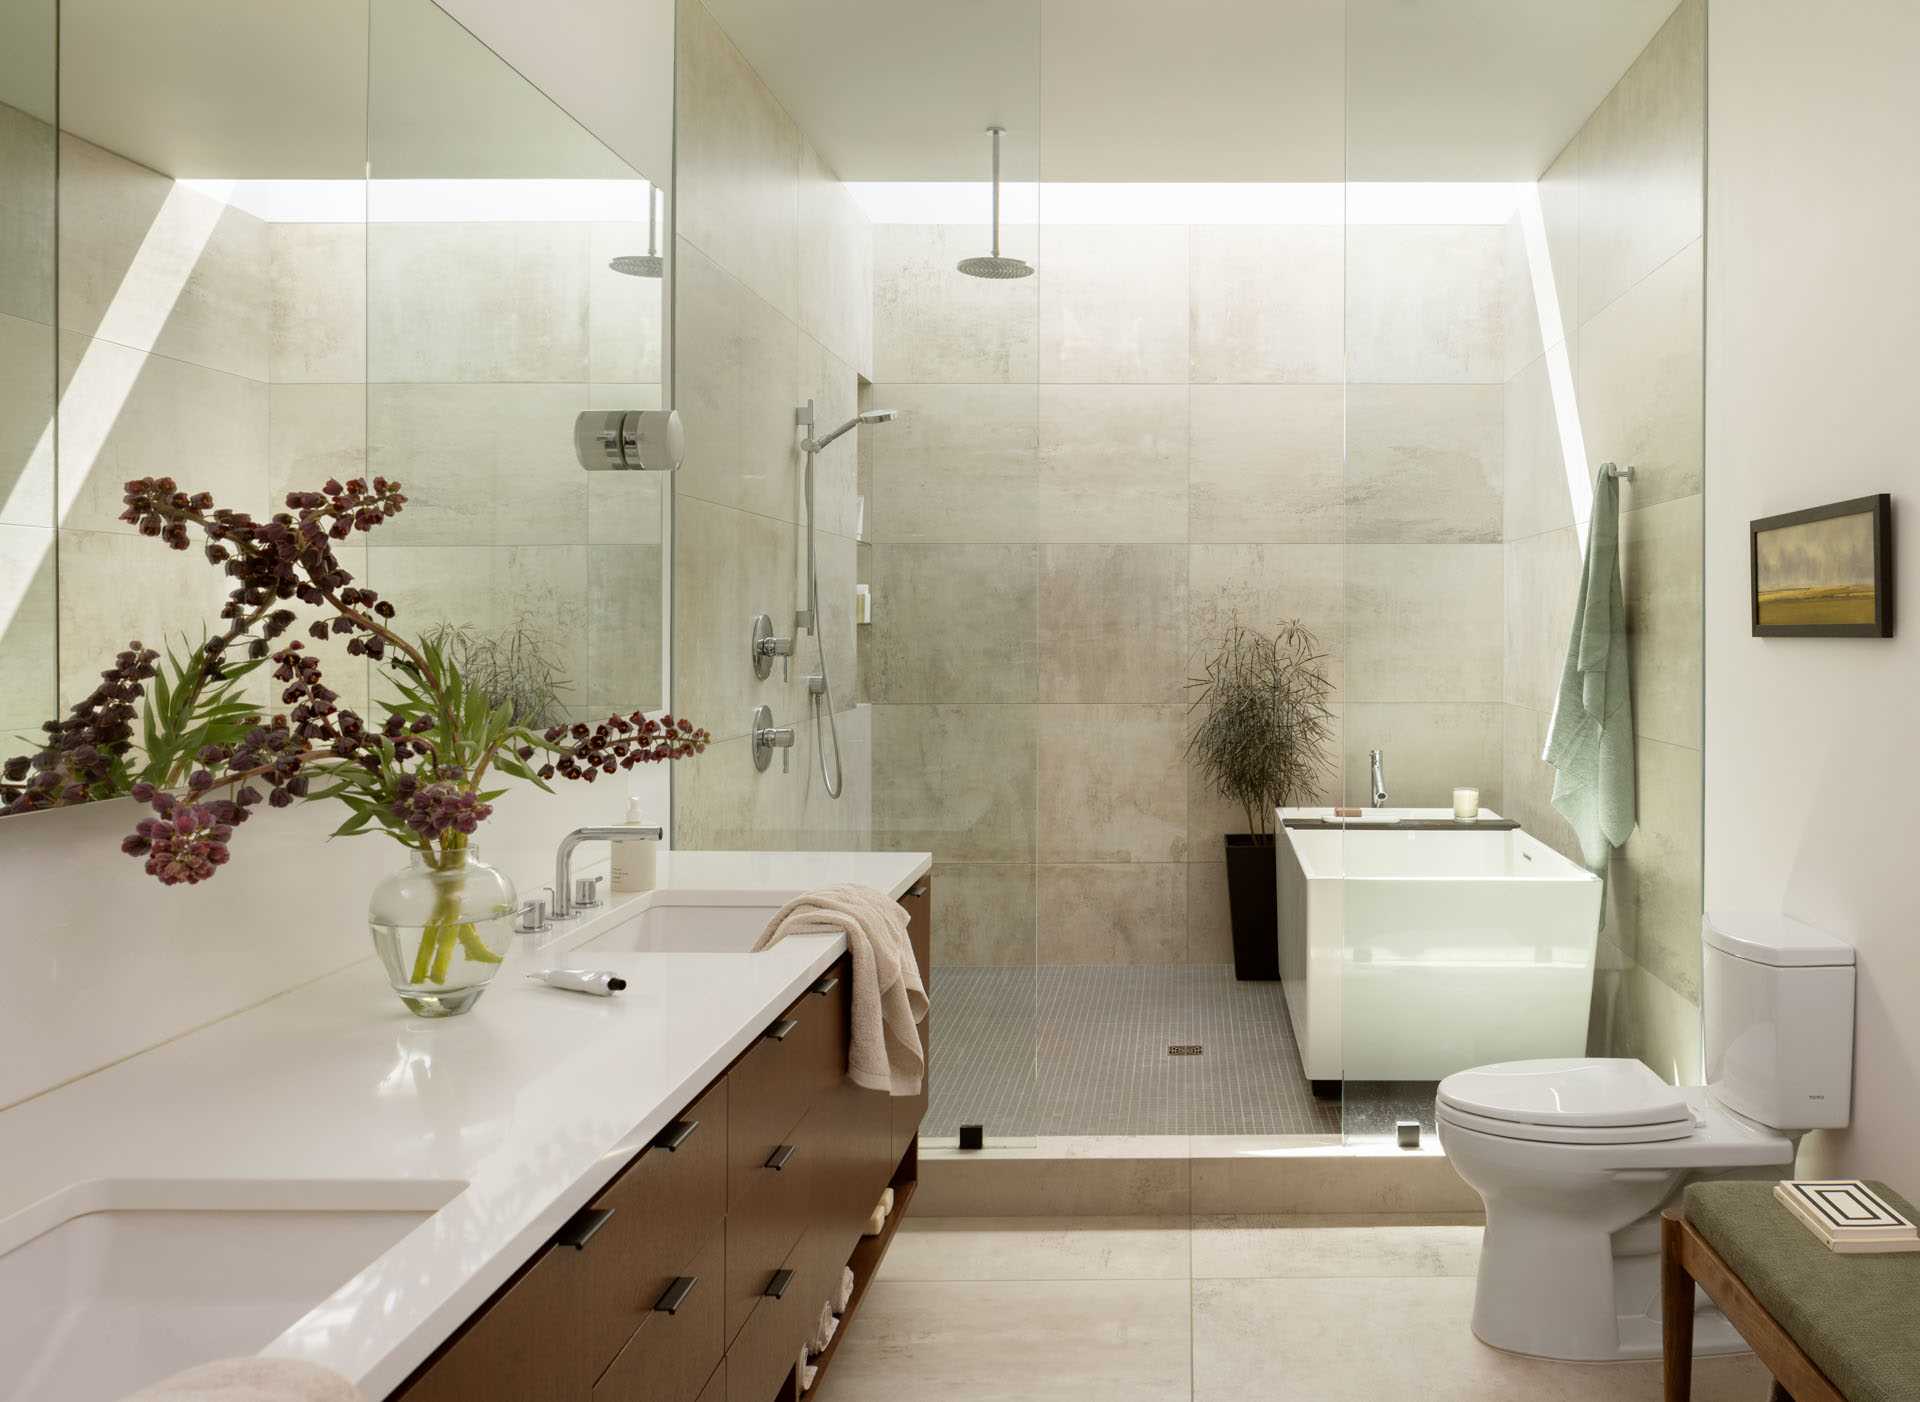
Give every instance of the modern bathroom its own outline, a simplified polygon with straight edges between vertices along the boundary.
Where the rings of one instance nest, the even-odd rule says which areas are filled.
[[[0,1402],[793,1401],[965,1393],[996,1398],[1920,1399],[1916,958],[1897,794],[1920,780],[1909,715],[1920,650],[1896,625],[1912,350],[1916,13],[1894,0],[1829,14],[1776,0],[1280,0],[890,0],[282,0],[11,0],[0,20],[0,775]]]

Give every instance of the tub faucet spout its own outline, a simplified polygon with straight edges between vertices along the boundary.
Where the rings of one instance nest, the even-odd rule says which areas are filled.
[[[1370,773],[1372,806],[1376,808],[1384,807],[1387,803],[1388,797],[1384,776],[1382,751],[1378,749],[1370,750]]]

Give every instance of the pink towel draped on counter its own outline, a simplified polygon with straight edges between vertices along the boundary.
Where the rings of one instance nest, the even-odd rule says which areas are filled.
[[[124,1402],[362,1402],[360,1391],[343,1377],[319,1365],[295,1360],[254,1357],[213,1362],[188,1370],[135,1393]]]
[[[787,935],[844,934],[852,961],[851,1040],[848,1074],[857,1085],[901,1097],[919,1094],[925,1073],[925,1054],[918,1024],[927,1017],[928,999],[908,932],[908,914],[899,904],[873,888],[847,884],[812,891],[790,901],[776,914],[753,948],[763,950]]]

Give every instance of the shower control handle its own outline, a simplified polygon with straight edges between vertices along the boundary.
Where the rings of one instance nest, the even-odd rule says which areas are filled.
[[[790,681],[795,640],[793,636],[780,636],[775,634],[770,616],[764,612],[756,615],[751,624],[750,653],[755,677],[765,681],[771,674],[773,657],[782,658],[782,682]]]
[[[789,772],[789,753],[795,742],[796,732],[793,726],[774,726],[771,709],[763,704],[755,709],[750,727],[752,759],[756,770],[763,772],[770,766],[772,751],[777,747],[781,752],[783,773]]]

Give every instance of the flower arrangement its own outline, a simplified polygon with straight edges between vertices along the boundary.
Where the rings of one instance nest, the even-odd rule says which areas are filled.
[[[587,782],[644,764],[702,753],[711,735],[684,718],[614,714],[596,724],[556,722],[502,690],[495,673],[459,665],[476,654],[472,640],[446,628],[412,639],[397,629],[395,606],[353,579],[334,554],[334,543],[374,530],[400,513],[407,500],[396,481],[354,479],[287,494],[284,510],[261,522],[162,477],[127,482],[121,519],[175,550],[189,550],[199,536],[206,559],[234,581],[217,630],[181,656],[131,641],[63,720],[48,721],[40,750],[8,761],[0,775],[0,813],[19,813],[129,794],[148,809],[120,848],[165,886],[209,881],[228,862],[233,833],[264,806],[281,809],[299,801],[336,801],[349,810],[335,836],[382,833],[423,855],[429,868],[451,871],[465,865],[467,844],[504,790],[490,786],[506,775],[548,789],[554,777]],[[343,706],[306,642],[286,636],[297,621],[291,602],[324,612],[306,629],[311,641],[344,637],[346,653],[375,662],[392,695],[378,724]],[[428,927],[414,970],[426,981],[463,945],[470,958],[499,959],[450,908]],[[245,679],[267,667],[279,707],[269,710],[245,698]]]

